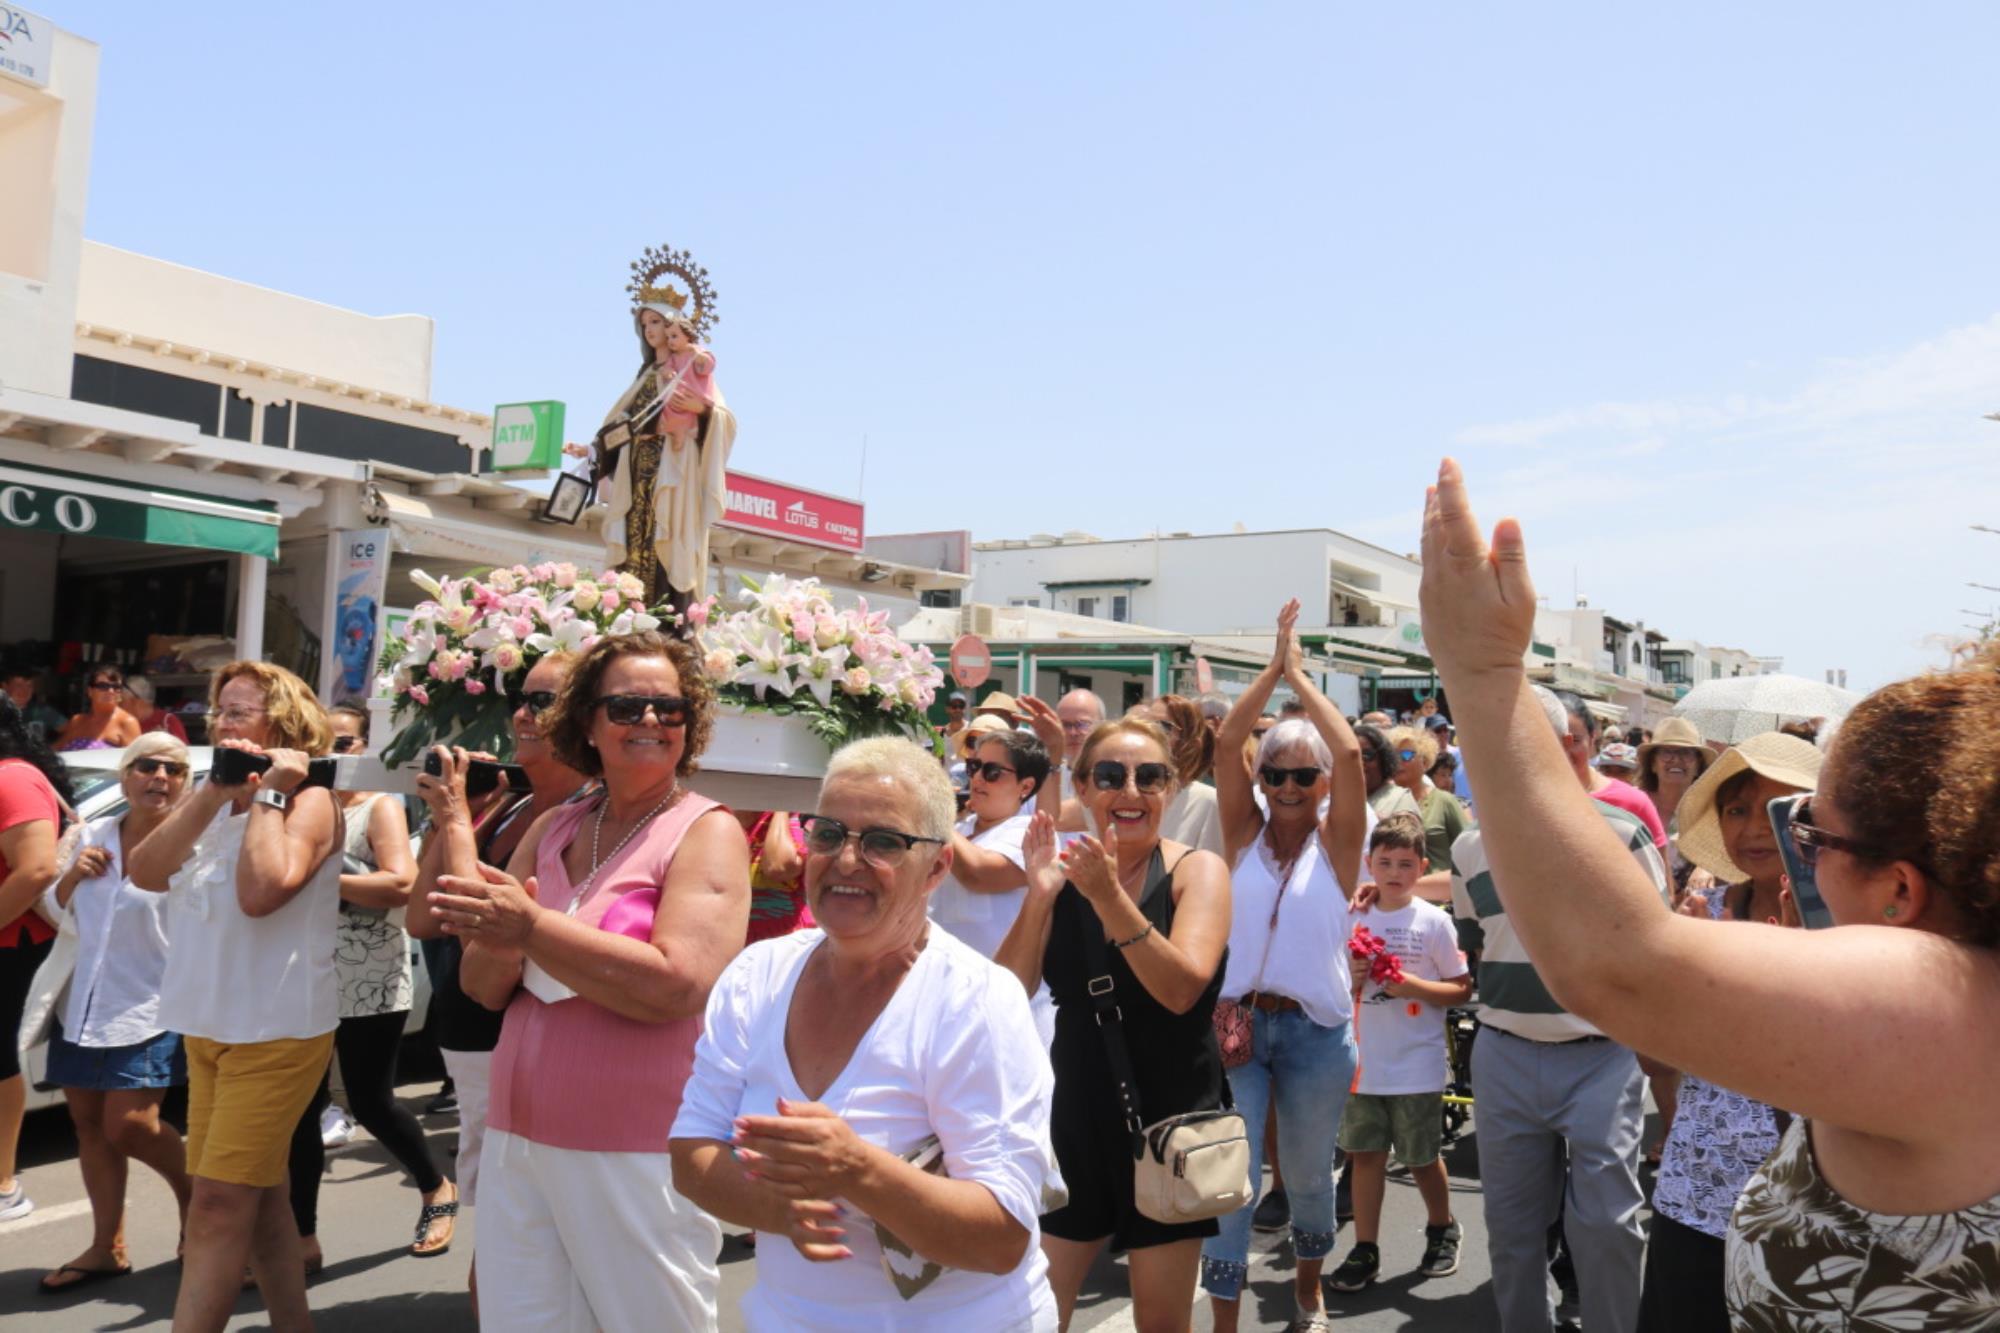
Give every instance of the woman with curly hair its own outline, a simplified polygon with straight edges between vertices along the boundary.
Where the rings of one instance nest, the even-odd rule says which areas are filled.
[[[66,770],[44,742],[32,734],[22,712],[9,697],[0,694],[0,923],[0,1057],[0,1221],[26,1216],[34,1207],[15,1175],[15,1155],[27,1097],[15,1037],[35,974],[52,947],[56,931],[31,909],[57,875],[56,840],[71,793]]]
[[[329,790],[306,786],[309,760],[331,750],[332,731],[325,711],[307,685],[290,671],[266,662],[242,659],[218,670],[210,682],[211,718],[219,753],[234,750],[268,760],[268,767],[227,785],[213,775],[128,854],[127,875],[139,888],[167,893],[169,947],[157,1018],[163,1029],[183,1033],[189,1080],[187,1170],[193,1182],[175,1329],[221,1330],[235,1307],[247,1258],[276,1328],[309,1324],[299,1240],[288,1205],[287,1162],[291,1131],[327,1068],[338,1018],[338,989],[333,964],[341,872],[339,816]]]
[[[750,901],[746,839],[726,809],[686,788],[712,726],[713,694],[694,649],[678,639],[649,632],[603,639],[578,659],[541,724],[562,763],[603,783],[601,791],[543,814],[524,836],[504,873],[454,854],[428,901],[442,928],[467,942],[459,979],[467,995],[506,1015],[492,1063],[488,1124],[479,1173],[480,1324],[490,1333],[581,1327],[705,1329],[716,1325],[718,1223],[674,1189],[667,1141],[690,1073],[708,993],[747,935]]]
[[[1161,817],[1160,833],[1163,838],[1222,855],[1224,848],[1224,836],[1215,787],[1205,780],[1213,774],[1216,740],[1198,704],[1180,695],[1168,694],[1132,710],[1130,714],[1153,722],[1165,732],[1169,742],[1178,787]]]
[[[1551,993],[1612,1038],[1710,1083],[1793,1114],[1774,1151],[1746,1182],[1728,1221],[1723,1286],[1731,1327],[1768,1331],[1848,1326],[1947,1329],[1985,1327],[2000,1304],[2000,1137],[1992,1133],[1992,1106],[2000,1087],[2000,737],[2000,650],[1878,690],[1851,710],[1827,751],[1812,796],[1788,798],[1780,848],[1809,921],[1822,901],[1832,928],[1791,930],[1752,919],[1723,929],[1673,912],[1592,806],[1524,676],[1536,605],[1519,523],[1503,519],[1487,542],[1473,517],[1459,465],[1446,459],[1428,500],[1423,545],[1423,626],[1466,742],[1494,886],[1514,929]]]

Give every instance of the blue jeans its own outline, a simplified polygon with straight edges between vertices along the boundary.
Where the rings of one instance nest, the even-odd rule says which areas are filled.
[[[1252,1012],[1253,1056],[1248,1062],[1227,1072],[1236,1108],[1243,1115],[1251,1144],[1252,1202],[1220,1220],[1220,1234],[1203,1242],[1201,1286],[1210,1295],[1227,1300],[1238,1300],[1246,1283],[1252,1219],[1261,1183],[1265,1119],[1275,1094],[1278,1145],[1291,1210],[1294,1251],[1300,1260],[1322,1259],[1332,1250],[1335,1237],[1333,1162],[1339,1126],[1359,1058],[1349,1024],[1321,1027],[1300,1011]]]

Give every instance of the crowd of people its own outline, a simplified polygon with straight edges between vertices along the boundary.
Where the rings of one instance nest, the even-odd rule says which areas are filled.
[[[953,697],[942,755],[887,737],[837,750],[812,811],[728,811],[689,787],[717,713],[697,657],[679,638],[642,632],[537,661],[514,702],[513,744],[526,785],[474,795],[472,754],[440,749],[414,834],[400,801],[306,784],[310,758],[368,748],[366,711],[326,707],[282,667],[246,660],[214,674],[208,725],[217,745],[267,759],[261,774],[194,783],[184,741],[121,703],[134,679],[92,670],[89,709],[61,720],[8,682],[0,722],[0,1020],[48,1047],[47,1076],[66,1096],[92,1210],[90,1243],[43,1282],[52,1293],[129,1273],[122,1202],[132,1160],[166,1180],[184,1216],[176,1329],[219,1330],[250,1281],[279,1329],[307,1328],[328,1075],[418,1191],[412,1256],[446,1254],[462,1207],[481,1213],[469,1298],[490,1330],[716,1328],[724,1232],[751,1232],[757,1272],[740,1314],[752,1329],[1061,1329],[1106,1245],[1126,1255],[1137,1327],[1185,1330],[1200,1292],[1219,1331],[1242,1327],[1253,1229],[1284,1229],[1293,1261],[1291,1328],[1330,1328],[1328,1293],[1358,1292],[1388,1273],[1449,1277],[1466,1238],[1442,1160],[1448,1011],[1478,1001],[1470,1074],[1493,1327],[1523,1333],[1556,1326],[1555,1255],[1573,1264],[1584,1330],[1984,1328],[2000,1304],[2000,1152],[1982,1114],[2000,972],[2000,659],[1989,655],[1877,691],[1834,728],[1791,727],[1721,746],[1677,718],[1649,733],[1604,727],[1584,700],[1527,681],[1533,602],[1518,526],[1479,531],[1456,465],[1445,465],[1425,515],[1425,632],[1453,709],[1346,718],[1301,663],[1295,602],[1279,611],[1270,663],[1235,696],[1159,697],[1114,718],[1095,695]],[[410,936],[419,940],[433,989],[431,1025],[458,1097],[458,1161],[442,1163],[394,1092],[396,1051],[410,1012]],[[123,814],[80,823],[54,744],[117,749]],[[0,1218],[30,1208],[11,1160],[23,1090],[13,1042],[0,1077]],[[1382,1204],[1393,1158],[1423,1200],[1423,1234],[1385,1235]],[[1647,1083],[1665,1124],[1649,1218],[1642,1174]],[[159,1114],[166,1090],[188,1083],[186,1139]]]

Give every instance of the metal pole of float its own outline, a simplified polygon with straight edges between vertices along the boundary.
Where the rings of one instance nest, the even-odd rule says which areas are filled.
[[[238,554],[238,602],[235,635],[236,656],[240,659],[258,660],[264,657],[265,604],[267,592],[267,561],[258,555]]]

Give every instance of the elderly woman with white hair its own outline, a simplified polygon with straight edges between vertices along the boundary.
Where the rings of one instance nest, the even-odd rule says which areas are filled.
[[[1295,631],[1300,604],[1295,599],[1281,610],[1272,660],[1236,701],[1220,732],[1219,749],[1239,752],[1281,678],[1302,702],[1307,717],[1282,721],[1268,731],[1259,745],[1255,768],[1264,799],[1261,809],[1244,769],[1233,763],[1216,765],[1217,793],[1235,904],[1217,1025],[1241,1041],[1225,1041],[1224,1058],[1233,1099],[1249,1124],[1257,1127],[1274,1104],[1279,1152],[1289,1183],[1298,1325],[1323,1324],[1320,1274],[1336,1233],[1332,1169],[1337,1133],[1358,1058],[1352,1031],[1353,997],[1345,944],[1352,931],[1350,905],[1360,881],[1369,807],[1360,744],[1343,715],[1303,671]],[[1234,1330],[1246,1280],[1254,1200],[1229,1216],[1203,1250],[1202,1285],[1211,1297],[1216,1330]],[[1260,1183],[1262,1135],[1252,1134],[1252,1185]]]
[[[93,1241],[80,1255],[44,1277],[40,1287],[51,1294],[131,1273],[123,1229],[128,1162],[136,1159],[164,1178],[185,1215],[191,1195],[181,1134],[159,1114],[167,1089],[187,1081],[180,1036],[163,1028],[157,1016],[167,956],[166,897],[135,886],[125,875],[125,856],[172,813],[188,789],[190,765],[186,744],[164,732],[151,732],[131,742],[120,757],[119,774],[127,811],[88,822],[75,860],[44,896],[44,909],[59,925],[68,946],[54,952],[37,978],[37,996],[47,996],[50,1031],[46,1078],[62,1088],[77,1135],[79,1160],[93,1220]],[[23,1043],[38,1035],[43,1015],[30,1012]]]
[[[1054,1175],[1048,1132],[1053,1077],[1018,980],[929,921],[926,903],[952,869],[953,791],[930,753],[898,738],[872,738],[844,746],[829,763],[816,813],[806,817],[805,889],[818,928],[751,945],[723,972],[715,987],[671,1139],[676,1188],[716,1218],[760,1231],[757,1280],[741,1306],[749,1329],[884,1330],[1055,1330],[1058,1322],[1037,1222]]]

